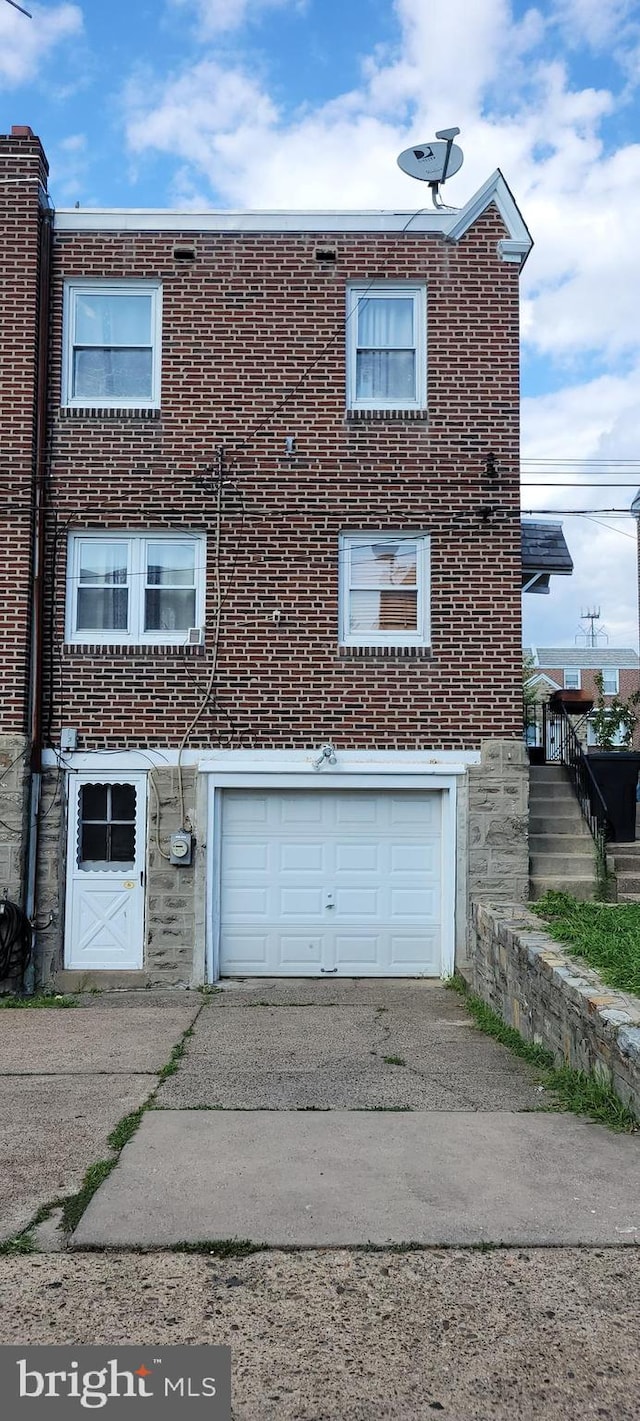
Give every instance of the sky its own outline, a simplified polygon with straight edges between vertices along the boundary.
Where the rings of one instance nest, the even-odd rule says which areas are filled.
[[[56,206],[255,208],[417,208],[424,192],[395,165],[398,152],[446,127],[459,125],[465,165],[446,187],[447,202],[462,207],[497,166],[503,170],[535,241],[522,277],[522,507],[561,520],[574,564],[573,577],[552,579],[550,595],[524,597],[524,641],[542,646],[573,645],[583,611],[599,606],[611,646],[638,646],[636,524],[627,512],[640,481],[640,0],[546,0],[534,6],[509,0],[246,0],[23,0],[32,20],[0,0],[0,130],[27,123],[41,137],[51,164],[51,193]]]

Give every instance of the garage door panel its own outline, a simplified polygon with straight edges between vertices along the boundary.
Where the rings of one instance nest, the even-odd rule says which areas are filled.
[[[335,963],[343,968],[350,965],[355,968],[362,968],[367,966],[373,969],[377,968],[380,962],[381,954],[381,946],[380,935],[376,933],[367,935],[337,934],[335,940]]]
[[[432,791],[397,793],[322,788],[284,792],[232,790],[223,792],[220,901],[220,954],[222,974],[313,976],[328,973],[370,976],[440,974],[440,935],[441,793]]]
[[[322,963],[323,942],[321,935],[311,939],[308,935],[289,935],[284,933],[279,936],[278,952],[280,964],[284,966],[292,966],[296,968],[297,975],[299,968],[306,969],[314,968],[318,971]]]
[[[263,922],[268,911],[269,895],[267,888],[250,888],[245,885],[228,885],[225,896],[226,914],[229,920],[237,919],[241,921],[248,918],[256,918]]]
[[[389,796],[388,804],[391,825],[395,827],[420,825],[423,830],[431,829],[436,834],[440,834],[440,813],[439,796],[433,794],[424,796],[407,794]]]
[[[280,799],[279,812],[279,820],[284,826],[293,823],[299,825],[312,825],[317,826],[322,823],[324,807],[321,794],[306,795],[302,794],[283,794]]]
[[[322,873],[325,867],[325,845],[321,843],[291,843],[287,842],[279,845],[279,862],[280,870],[284,873],[290,872],[295,873],[303,871],[307,873]]]
[[[355,889],[338,889],[335,895],[335,907],[333,911],[337,917],[353,918],[357,920],[372,918],[379,922],[381,911],[381,891],[375,888],[361,888]]]
[[[279,893],[280,917],[285,918],[293,918],[297,920],[323,917],[325,910],[325,895],[320,885],[316,888],[281,888]]]
[[[226,865],[229,873],[235,873],[242,875],[248,872],[253,874],[266,873],[269,868],[269,846],[256,840],[230,842],[228,846],[227,861]]]
[[[381,846],[377,842],[365,843],[354,842],[350,843],[339,842],[335,846],[335,866],[336,874],[367,873],[378,873],[380,869]]]
[[[394,920],[411,919],[426,923],[433,920],[436,913],[436,895],[432,889],[399,888],[391,890],[390,899],[390,917]]]
[[[441,958],[440,937],[439,932],[427,931],[416,934],[403,934],[391,933],[390,938],[390,947],[389,962],[392,969],[407,968],[433,975],[439,975]]]
[[[402,876],[417,875],[437,875],[439,866],[440,843],[420,843],[416,844],[392,843],[389,847],[389,866],[392,874]]]

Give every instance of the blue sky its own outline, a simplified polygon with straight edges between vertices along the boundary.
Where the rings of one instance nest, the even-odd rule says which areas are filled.
[[[627,508],[635,488],[613,487],[617,479],[640,484],[640,289],[637,236],[640,226],[640,8],[636,0],[544,0],[538,5],[492,0],[330,0],[41,0],[29,21],[0,0],[0,128],[27,122],[41,137],[51,162],[51,190],[56,206],[323,207],[416,207],[416,185],[396,168],[396,153],[440,127],[459,124],[466,164],[446,188],[449,202],[461,206],[497,165],[502,167],[537,243],[522,277],[523,466],[527,480],[565,481],[571,488],[533,486],[523,493],[523,507],[558,510],[575,563],[574,578],[555,582],[550,598],[525,598],[525,637],[540,644],[572,643],[583,605],[599,602],[612,644],[637,644],[635,525],[624,515],[594,522],[563,510]]]

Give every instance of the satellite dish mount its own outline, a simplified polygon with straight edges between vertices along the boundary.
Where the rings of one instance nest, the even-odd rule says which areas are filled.
[[[428,142],[414,146],[403,151],[397,159],[398,164],[405,173],[419,180],[427,182],[431,191],[433,204],[436,209],[442,209],[447,205],[440,201],[439,190],[441,185],[461,168],[464,158],[461,148],[455,144],[454,140],[461,131],[458,127],[437,131],[435,142]]]

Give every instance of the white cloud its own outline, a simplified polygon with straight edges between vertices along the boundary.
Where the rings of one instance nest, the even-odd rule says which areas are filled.
[[[169,0],[170,6],[175,9],[188,10],[189,14],[196,12],[199,32],[205,38],[239,29],[249,20],[266,10],[288,6],[300,9],[300,0]]]
[[[525,636],[542,644],[572,644],[582,610],[588,605],[600,606],[611,646],[638,646],[638,626],[636,560],[636,525],[627,513],[613,518],[605,509],[629,509],[640,477],[618,461],[638,459],[640,436],[640,359],[625,376],[603,375],[582,384],[574,384],[556,393],[523,400],[522,437],[524,480],[551,480],[556,487],[523,488],[522,503],[526,510],[546,510],[563,522],[566,540],[575,564],[572,578],[552,580],[549,598],[524,597]],[[586,515],[575,516],[565,510],[586,510]],[[554,462],[534,466],[529,460]]]
[[[80,35],[83,28],[83,17],[81,9],[76,5],[67,2],[50,9],[34,7],[32,21],[4,3],[0,7],[0,84],[7,88],[13,88],[33,81],[51,51],[64,41]]]

